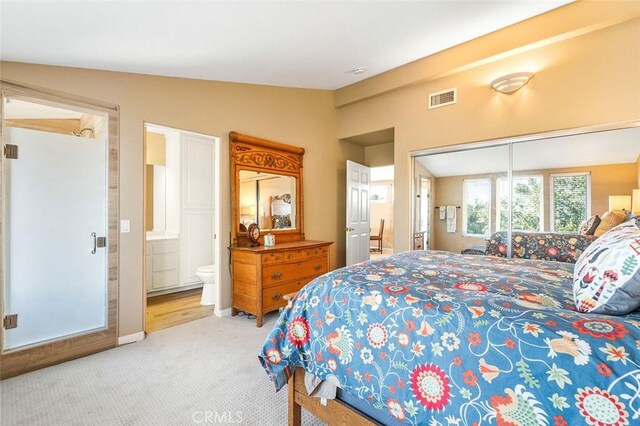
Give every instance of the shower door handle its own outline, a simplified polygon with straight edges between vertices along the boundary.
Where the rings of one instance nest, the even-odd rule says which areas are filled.
[[[97,250],[97,248],[102,248],[106,247],[106,237],[97,237],[97,236],[96,232],[91,232],[91,236],[93,240],[93,247],[91,251],[91,254],[95,254]]]

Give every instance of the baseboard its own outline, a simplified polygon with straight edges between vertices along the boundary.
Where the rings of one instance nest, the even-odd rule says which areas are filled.
[[[144,340],[145,336],[144,330],[140,332],[128,335],[118,337],[118,346],[133,343]]]
[[[228,309],[224,309],[218,312],[217,316],[222,317],[227,317],[231,316],[231,308],[226,308]]]

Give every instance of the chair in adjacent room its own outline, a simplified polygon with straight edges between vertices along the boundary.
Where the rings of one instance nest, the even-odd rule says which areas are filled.
[[[378,235],[370,235],[370,241],[377,241],[377,248],[370,248],[370,252],[375,252],[382,253],[382,244],[385,220],[381,218],[380,223],[379,231]]]

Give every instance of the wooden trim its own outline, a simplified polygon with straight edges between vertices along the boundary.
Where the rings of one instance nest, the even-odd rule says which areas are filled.
[[[57,133],[69,135],[73,132],[80,130],[80,119],[70,118],[65,119],[5,119],[5,127],[12,127]]]
[[[253,145],[264,147],[269,149],[282,151],[292,153],[300,156],[304,155],[305,151],[303,147],[297,147],[281,143],[242,134],[233,131],[229,133],[230,142],[242,142]]]
[[[0,79],[2,97],[11,96],[36,100],[75,108],[94,113],[99,112],[107,114],[109,134],[108,145],[108,175],[107,179],[108,191],[107,207],[108,205],[107,284],[107,328],[91,331],[27,348],[7,351],[0,354],[0,378],[3,379],[112,348],[117,345],[118,325],[118,283],[119,266],[118,262],[119,234],[119,108],[114,105],[46,89],[29,86]],[[0,272],[0,311],[4,316],[4,304],[2,300],[4,293],[4,274]],[[0,252],[4,250],[1,225],[2,214],[0,214]],[[0,173],[0,212],[2,208],[2,182]],[[0,256],[0,270],[4,270],[3,256]],[[0,137],[4,136],[5,125],[3,121]],[[0,332],[0,348],[3,348],[2,335]],[[0,115],[4,106],[0,105]]]
[[[365,414],[337,399],[331,400],[327,400],[327,405],[321,405],[320,398],[308,396],[304,382],[304,369],[297,367],[288,381],[288,422],[289,426],[301,426],[301,408],[303,408],[318,418],[330,425],[370,426],[381,425],[380,423]]]
[[[237,133],[232,131],[229,135],[231,198],[232,228],[232,246],[246,245],[248,241],[246,235],[239,231],[240,218],[239,207],[239,174],[241,170],[246,170],[290,176],[296,178],[296,228],[287,230],[270,230],[269,232],[277,236],[277,241],[283,242],[304,240],[305,236],[304,231],[303,158],[305,150],[301,148]],[[259,240],[263,245],[263,235]]]

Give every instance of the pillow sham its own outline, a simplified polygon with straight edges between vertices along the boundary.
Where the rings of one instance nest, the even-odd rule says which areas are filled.
[[[634,221],[629,221],[617,226],[604,234],[590,245],[579,258],[574,269],[573,285],[574,301],[578,311],[602,314],[621,315],[628,313],[640,307],[640,229]]]
[[[602,216],[601,221],[595,231],[593,235],[598,237],[602,235],[606,232],[612,229],[625,221],[626,217],[626,213],[622,211],[608,211]]]
[[[594,235],[595,230],[597,229],[601,222],[601,218],[597,215],[595,215],[585,221],[580,225],[579,232],[580,235]]]

